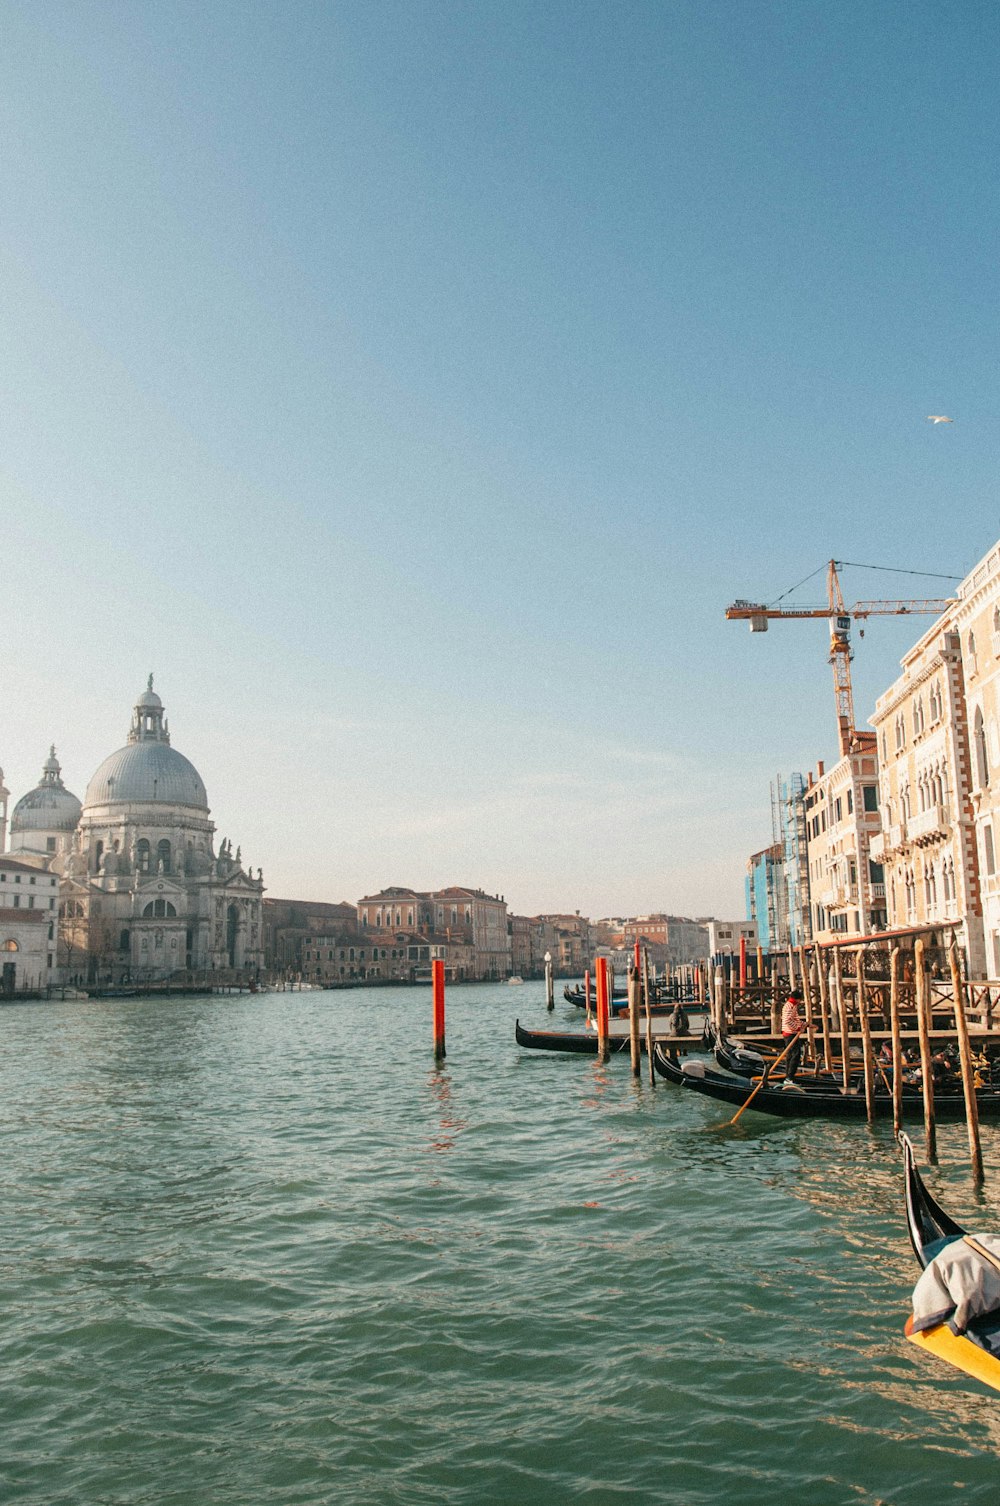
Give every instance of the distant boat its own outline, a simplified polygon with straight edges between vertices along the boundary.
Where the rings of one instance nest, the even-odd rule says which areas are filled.
[[[518,975],[512,975],[507,980],[508,985],[512,986],[521,985],[524,983],[524,979]]]

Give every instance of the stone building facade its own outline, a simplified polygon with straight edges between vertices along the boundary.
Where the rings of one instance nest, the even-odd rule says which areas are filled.
[[[803,802],[806,827],[812,938],[823,943],[885,930],[887,922],[884,873],[880,863],[871,857],[870,844],[880,829],[878,767],[875,733],[856,732],[852,749],[827,771],[821,762],[808,780]]]
[[[960,638],[950,615],[938,620],[901,661],[902,674],[878,700],[872,720],[878,740],[881,802],[881,832],[871,840],[871,858],[884,866],[888,928],[896,930],[939,924],[957,927],[958,942],[966,949],[970,967],[978,976],[985,965],[982,937],[982,911],[970,775],[967,708]]]

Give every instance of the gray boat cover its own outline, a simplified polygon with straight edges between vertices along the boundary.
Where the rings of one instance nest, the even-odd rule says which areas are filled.
[[[919,1332],[945,1323],[957,1334],[965,1333],[970,1323],[989,1314],[1000,1312],[1000,1237],[993,1235],[970,1235],[996,1260],[997,1264],[982,1255],[964,1238],[951,1239],[931,1260],[922,1273],[913,1291],[913,1330]]]

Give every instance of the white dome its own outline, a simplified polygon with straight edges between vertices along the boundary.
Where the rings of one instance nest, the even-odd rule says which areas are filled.
[[[41,785],[29,792],[17,802],[11,816],[10,827],[12,835],[27,831],[73,831],[77,826],[81,811],[80,800],[64,787]]]
[[[153,803],[168,806],[184,806],[208,813],[208,803],[204,785],[191,762],[171,747],[160,697],[153,691],[151,675],[148,686],[136,703],[127,745],[106,758],[88,784],[83,808],[126,803]]]
[[[81,813],[80,800],[66,788],[61,779],[61,770],[53,747],[43,767],[43,776],[38,785],[18,801],[11,814],[10,829],[12,836],[27,832],[70,832],[76,829]]]
[[[197,771],[187,758],[166,743],[149,741],[129,744],[106,758],[87,785],[84,808],[117,803],[151,803],[191,807],[208,812],[207,793]]]

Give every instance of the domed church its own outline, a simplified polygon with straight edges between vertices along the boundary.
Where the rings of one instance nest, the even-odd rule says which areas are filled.
[[[126,744],[104,760],[89,782],[64,871],[61,930],[63,972],[68,977],[83,974],[103,980],[140,982],[161,979],[185,969],[197,972],[234,969],[254,972],[262,965],[262,875],[244,869],[240,851],[224,841],[216,855],[206,789],[194,765],[171,745],[168,725],[152,676],[136,703]]]
[[[10,852],[22,860],[43,859],[46,867],[54,871],[64,872],[65,860],[73,845],[74,835],[81,813],[81,801],[65,787],[61,775],[61,768],[52,745],[38,785],[21,798],[14,807],[10,820]]]

